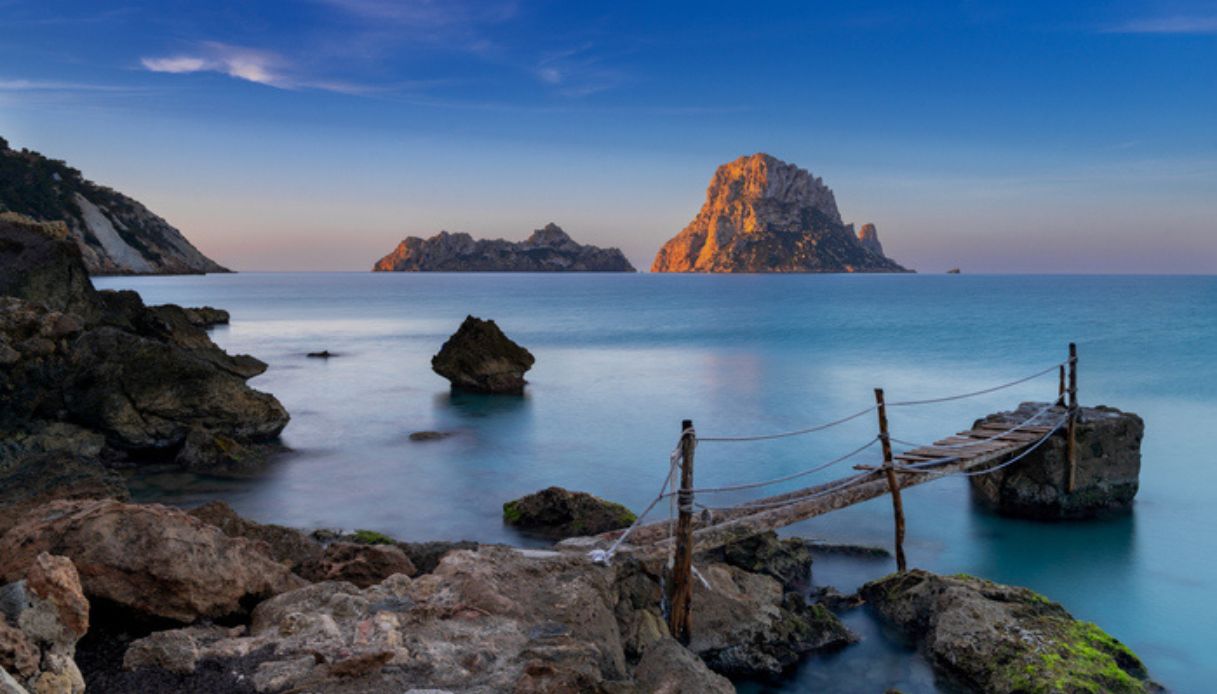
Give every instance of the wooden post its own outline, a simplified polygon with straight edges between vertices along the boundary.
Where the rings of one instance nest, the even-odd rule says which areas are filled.
[[[682,425],[682,436],[681,443],[682,457],[680,489],[678,493],[678,516],[675,539],[675,552],[671,579],[669,583],[669,628],[671,635],[683,644],[688,645],[691,635],[692,564],[693,550],[693,529],[692,498],[694,453],[696,441],[691,420],[683,420]]]
[[[900,488],[895,471],[891,444],[889,436],[884,393],[883,389],[877,388],[875,393],[879,423],[880,437],[884,459],[883,465],[892,500],[895,523],[895,552],[898,572],[904,573],[907,568],[903,545],[905,530],[905,523]]]
[[[1064,364],[1059,367],[1058,390],[1058,397],[1056,405],[1059,407],[1066,407],[1066,368]]]
[[[1067,440],[1068,474],[1066,489],[1067,493],[1073,493],[1076,488],[1076,476],[1077,452],[1075,428],[1078,410],[1077,389],[1077,351],[1076,344],[1071,342],[1069,346],[1069,370]]]

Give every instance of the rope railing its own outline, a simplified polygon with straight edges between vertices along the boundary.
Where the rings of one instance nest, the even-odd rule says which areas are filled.
[[[933,404],[964,399],[992,393],[1030,381],[1056,371],[1062,366],[1068,364],[1069,360],[1057,363],[1049,367],[1025,377],[1003,384],[980,390],[935,398],[914,400],[887,402],[888,407],[903,407]]]
[[[931,466],[941,465],[958,459],[958,457],[937,459],[920,463],[902,464],[894,464],[895,469],[902,472],[919,473],[936,473],[959,476],[972,477],[987,475],[1015,464],[1039,448],[1063,427],[1069,419],[1068,414],[1058,419],[1055,425],[1040,438],[1018,455],[1011,459],[993,467],[975,471],[959,470],[945,472],[933,469]]]
[[[1026,427],[1030,426],[1046,413],[1059,406],[1055,403],[1051,403],[1034,414],[1013,427],[986,438],[980,439],[965,443],[949,444],[922,444],[892,437],[888,437],[891,442],[912,447],[913,449],[920,448],[965,449],[994,442],[1004,437],[1022,430]]]
[[[706,494],[745,490],[758,488],[786,482],[818,472],[843,462],[861,453],[875,444],[879,441],[879,437],[874,437],[866,443],[850,452],[822,464],[780,477],[761,481],[713,487],[694,488],[686,492],[694,494]],[[670,491],[666,494],[673,497],[680,492]]]
[[[769,434],[746,436],[699,437],[699,442],[745,442],[771,440],[804,435],[821,431],[843,424],[868,414],[875,410],[875,406],[871,406],[863,410],[854,413],[842,418],[808,428]]]

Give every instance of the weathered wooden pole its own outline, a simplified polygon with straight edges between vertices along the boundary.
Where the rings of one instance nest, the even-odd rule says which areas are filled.
[[[1078,414],[1077,381],[1077,351],[1076,344],[1071,342],[1069,346],[1069,369],[1067,439],[1068,475],[1066,489],[1067,493],[1074,493],[1076,486],[1076,475],[1077,453],[1075,426]]]
[[[1058,389],[1058,397],[1056,405],[1059,407],[1065,407],[1066,403],[1066,367],[1063,363],[1059,368]]]
[[[671,635],[683,644],[688,645],[691,635],[692,614],[691,610],[692,590],[693,528],[692,497],[694,453],[696,442],[692,420],[683,420],[682,425],[681,450],[682,454],[680,489],[677,496],[678,512],[675,540],[675,550],[671,580],[669,584],[669,628]]]
[[[888,483],[892,500],[895,523],[895,552],[898,572],[905,572],[907,567],[903,546],[905,531],[905,524],[900,486],[896,476],[891,444],[889,436],[885,401],[883,388],[875,388],[880,436],[884,460],[883,466]]]

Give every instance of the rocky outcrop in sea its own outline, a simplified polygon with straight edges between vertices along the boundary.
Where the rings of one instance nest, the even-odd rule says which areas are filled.
[[[618,248],[605,249],[577,243],[557,225],[551,223],[535,231],[524,242],[511,242],[503,240],[476,240],[468,234],[443,231],[427,239],[411,236],[402,241],[395,250],[375,263],[372,271],[508,272],[632,272],[636,271]]]
[[[843,222],[833,194],[821,179],[800,168],[759,152],[720,166],[711,180],[703,207],[690,224],[661,248],[652,265],[651,272],[908,272],[905,268],[885,256],[873,224],[864,225],[859,232]]]
[[[134,291],[95,291],[89,281],[81,252],[62,223],[46,224],[9,219],[0,222],[0,405],[0,471],[17,468],[26,456],[61,454],[110,463],[175,462],[188,469],[213,473],[241,473],[256,467],[288,421],[288,413],[273,396],[248,388],[246,380],[264,371],[267,365],[247,355],[229,355],[217,347],[199,324],[219,318],[218,314],[196,313],[171,305],[146,307]]]
[[[95,184],[65,162],[51,159],[31,150],[14,150],[0,137],[0,212],[13,212],[41,221],[64,221],[80,250],[87,270],[93,274],[192,274],[228,271],[192,246],[180,231],[136,201],[112,189]]]
[[[627,527],[635,521],[635,515],[625,506],[582,492],[573,492],[556,486],[504,503],[503,508],[503,522],[527,532],[555,539],[607,532]]]
[[[449,380],[454,390],[492,394],[521,394],[526,383],[524,376],[536,360],[529,351],[506,336],[494,321],[467,316],[459,328],[442,346],[431,362],[433,371]]]

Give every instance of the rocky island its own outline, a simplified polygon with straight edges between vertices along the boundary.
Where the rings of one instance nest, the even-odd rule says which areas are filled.
[[[843,222],[833,194],[821,179],[800,168],[761,152],[720,166],[711,180],[703,207],[691,223],[661,248],[652,264],[651,272],[719,272],[723,273],[810,272],[905,272],[909,271],[884,255],[874,224],[866,224],[858,231]]]
[[[504,240],[476,240],[468,234],[443,231],[427,239],[411,236],[402,241],[395,250],[375,263],[372,271],[498,272],[632,272],[636,271],[618,248],[605,249],[577,243],[557,225],[551,223],[534,232],[523,242],[511,242]]]
[[[80,250],[86,268],[90,274],[196,274],[228,271],[195,248],[180,231],[136,201],[114,190],[85,179],[81,172],[62,161],[50,159],[35,151],[10,149],[7,141],[0,137],[0,211],[18,213],[39,221],[63,221]]]

